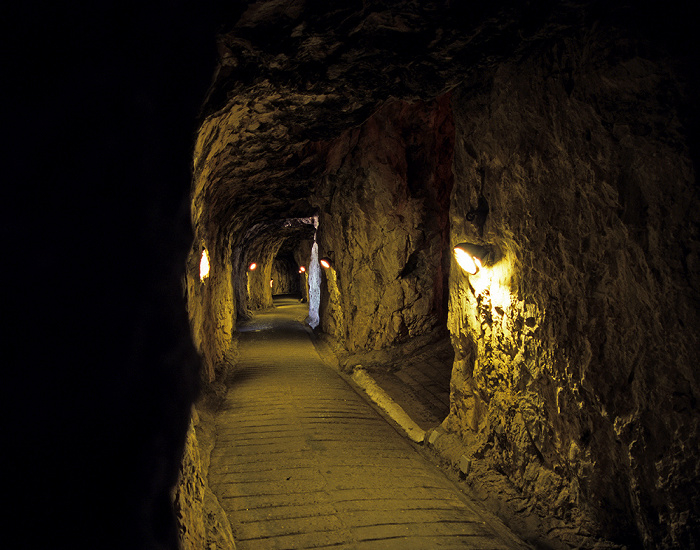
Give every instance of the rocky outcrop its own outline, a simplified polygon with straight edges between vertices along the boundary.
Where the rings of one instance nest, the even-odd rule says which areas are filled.
[[[492,268],[470,277],[455,264],[451,272],[449,326],[457,355],[452,378],[452,412],[445,426],[462,434],[477,462],[505,475],[544,516],[563,519],[581,527],[580,533],[600,533],[611,540],[631,546],[690,548],[699,543],[697,479],[699,433],[697,355],[698,309],[700,202],[682,111],[690,100],[666,59],[645,57],[625,40],[609,40],[601,31],[555,42],[517,62],[505,63],[455,90],[453,104],[456,128],[455,185],[450,211],[453,244],[464,241],[495,245],[499,258]],[[474,216],[480,204],[489,206],[487,216]],[[476,483],[482,471],[472,472]]]
[[[196,239],[188,259],[188,267],[186,275],[186,292],[188,300],[188,311],[194,344],[204,360],[204,377],[209,383],[215,380],[217,371],[221,371],[227,360],[227,356],[235,351],[235,322],[237,310],[235,296],[235,289],[232,272],[231,250],[227,243],[220,245],[216,238],[208,240],[203,239],[198,247]],[[206,251],[209,263],[209,273],[204,279],[200,275],[200,263],[204,251]]]
[[[326,270],[321,303],[323,330],[333,335],[350,351],[379,349],[400,343],[444,325],[446,318],[446,298],[447,268],[449,264],[447,207],[452,184],[451,166],[454,133],[448,96],[444,96],[435,102],[411,104],[395,102],[386,105],[359,128],[348,131],[330,145],[325,174],[313,196],[320,210],[318,235],[319,255],[330,257],[333,266]]]
[[[347,130],[361,125],[389,98],[433,100],[467,78],[470,72],[521,52],[548,33],[561,32],[579,24],[589,13],[576,2],[561,8],[505,0],[477,6],[442,1],[385,3],[340,1],[331,6],[311,0],[288,3],[272,0],[249,3],[239,19],[218,37],[219,65],[204,106],[194,151],[192,212],[194,228],[238,238],[260,222],[314,215],[310,200],[315,183],[324,171],[327,145]]]
[[[202,422],[198,410],[194,408],[187,435],[178,484],[175,491],[174,506],[180,534],[180,542],[182,550],[199,550],[205,548],[232,550],[236,548],[228,518],[208,485],[207,476],[209,462],[208,457],[213,445],[213,436],[207,432],[211,431],[211,423]]]

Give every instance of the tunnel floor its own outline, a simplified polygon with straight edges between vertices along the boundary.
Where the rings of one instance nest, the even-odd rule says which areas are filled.
[[[342,375],[322,361],[305,326],[301,323],[307,307],[297,301],[281,300],[277,308],[260,313],[240,328],[239,348],[240,358],[216,423],[216,440],[209,469],[210,485],[227,514],[239,550],[295,548],[412,549],[452,548],[497,549],[528,548],[500,523],[489,519],[433,464],[420,454],[404,436],[356,391]]]

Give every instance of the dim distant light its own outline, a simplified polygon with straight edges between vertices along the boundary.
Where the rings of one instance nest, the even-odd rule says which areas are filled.
[[[202,281],[209,276],[210,269],[209,256],[205,248],[202,252],[200,263],[200,281]]]
[[[255,263],[251,263],[249,266],[249,271],[253,271],[257,268],[257,264]]]

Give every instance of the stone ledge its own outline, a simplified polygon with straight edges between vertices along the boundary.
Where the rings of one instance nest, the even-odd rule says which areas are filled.
[[[381,388],[377,384],[371,376],[363,369],[355,367],[351,377],[354,382],[363,389],[370,399],[373,401],[393,419],[402,429],[411,440],[417,443],[423,443],[425,438],[426,432],[416,424],[404,410]]]

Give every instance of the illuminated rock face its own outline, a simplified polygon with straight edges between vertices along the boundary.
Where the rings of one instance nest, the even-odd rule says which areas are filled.
[[[320,299],[321,290],[320,289],[320,267],[318,259],[318,244],[315,240],[312,245],[309,263],[307,287],[309,306],[308,324],[314,329],[317,327],[320,321],[319,315]]]
[[[445,324],[448,256],[448,224],[447,211],[452,182],[451,165],[454,133],[448,96],[434,102],[410,104],[398,101],[388,104],[361,126],[346,132],[330,146],[325,175],[314,196],[320,209],[318,238],[321,256],[332,255],[333,269],[322,270],[324,278],[321,327],[332,334],[350,351],[380,349],[428,332]]]
[[[503,257],[489,272],[470,277],[453,264],[450,281],[450,329],[456,353],[452,382],[452,410],[446,425],[462,435],[479,466],[472,474],[476,480],[488,468],[504,473],[545,515],[582,525],[620,543],[691,547],[698,529],[696,484],[700,430],[697,408],[697,334],[687,327],[698,327],[698,193],[678,108],[669,98],[684,95],[665,64],[639,57],[601,35],[591,34],[589,43],[564,41],[516,63],[503,63],[456,90],[453,101],[456,128],[455,183],[450,212],[453,244],[462,241],[496,243]],[[469,222],[481,196],[488,204],[488,216]]]
[[[200,278],[201,247],[193,246],[189,258],[186,278],[189,318],[194,343],[204,360],[204,377],[210,382],[214,380],[217,366],[224,362],[225,358],[231,347],[235,325],[236,314],[230,252],[229,247],[212,239],[205,244],[218,253],[209,256],[209,274],[205,279]]]

